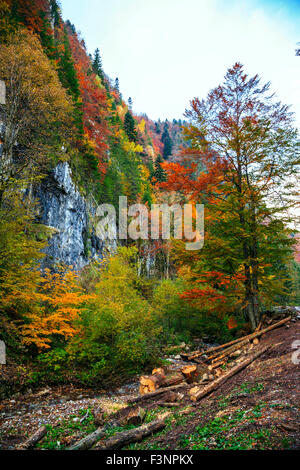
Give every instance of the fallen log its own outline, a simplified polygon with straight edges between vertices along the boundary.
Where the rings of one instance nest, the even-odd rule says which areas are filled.
[[[163,401],[166,402],[176,402],[178,398],[178,394],[176,392],[172,391],[169,391],[164,394],[163,395]]]
[[[162,387],[171,387],[169,386],[180,384],[180,383],[185,381],[185,380],[184,376],[180,373],[179,374],[175,374],[171,376],[166,378],[163,382],[161,386]]]
[[[128,423],[128,419],[127,419],[130,415],[133,416],[138,408],[134,408],[130,406],[118,411],[111,416],[109,421],[103,426],[98,427],[95,431],[83,438],[79,441],[67,448],[66,450],[88,450],[102,438],[106,435],[107,430],[112,428],[121,426]],[[123,416],[117,416],[121,414],[119,413],[123,413]]]
[[[226,358],[224,359],[223,359],[208,366],[208,370],[210,371],[218,368],[221,366],[225,365],[228,359]]]
[[[16,450],[28,450],[32,448],[46,435],[47,431],[47,430],[46,426],[42,426],[30,437],[24,442],[16,446]]]
[[[144,420],[146,415],[146,410],[137,406],[128,406],[119,410],[108,417],[109,421],[104,425],[99,426],[94,432],[88,435],[68,448],[66,450],[88,450],[102,438],[106,435],[106,430],[116,427],[123,426],[129,424],[137,425],[141,424]]]
[[[160,418],[148,424],[145,424],[137,428],[120,432],[109,438],[104,442],[97,445],[91,450],[117,450],[133,442],[137,442],[150,435],[162,429],[166,426],[165,422],[165,418],[170,415],[167,413]]]
[[[228,348],[223,351],[216,353],[206,359],[205,362],[209,362],[210,361],[213,363],[219,361],[224,358],[243,347],[245,345],[249,343],[250,341],[249,339],[245,339],[240,342]]]
[[[107,424],[106,426],[96,429],[95,431],[68,448],[65,450],[87,450],[89,449],[95,444],[103,437],[106,435],[106,432],[109,426]]]
[[[197,366],[195,365],[189,365],[181,368],[181,371],[188,383],[192,383],[194,380],[197,374]]]
[[[136,397],[131,398],[127,400],[128,405],[129,404],[133,403],[137,403],[144,400],[150,399],[164,393],[167,393],[168,391],[175,390],[181,388],[186,388],[190,385],[185,382],[182,382],[182,383],[163,388],[161,388],[153,392],[143,395]]]
[[[134,409],[130,412],[128,414],[125,419],[126,424],[130,425],[134,425],[136,426],[142,424],[146,416],[146,410],[145,410],[142,408],[137,408],[139,409]]]
[[[158,406],[163,407],[171,408],[176,407],[180,407],[181,405],[180,403],[172,402],[158,402]]]
[[[199,353],[199,350],[196,351],[195,349],[195,351],[183,352],[180,353],[181,358],[184,360],[188,360],[189,356],[191,356],[195,354]]]
[[[141,376],[140,379],[140,389],[139,389],[141,394],[144,394],[152,392],[159,388],[164,382],[165,380],[165,375],[164,375],[160,373],[156,373],[149,376]]]
[[[202,352],[200,352],[191,356],[189,356],[189,360],[192,360],[204,354],[209,354],[209,353],[221,350],[235,344],[240,343],[245,340],[248,339],[249,341],[266,333],[267,332],[272,330],[286,323],[291,320],[291,316],[288,317],[259,331],[237,339],[227,343],[209,349],[209,350]]]
[[[245,368],[250,364],[256,359],[268,350],[271,346],[269,345],[257,352],[253,355],[233,368],[229,371],[214,381],[209,385],[203,388],[198,387],[194,387],[190,392],[190,396],[192,401],[197,401],[204,397],[218,388],[224,383],[231,377],[239,372]]]

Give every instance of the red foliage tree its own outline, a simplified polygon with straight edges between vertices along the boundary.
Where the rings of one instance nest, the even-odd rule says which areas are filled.
[[[93,147],[98,160],[98,167],[101,174],[105,175],[107,164],[108,136],[111,134],[108,123],[109,109],[109,104],[106,90],[98,77],[92,71],[90,59],[86,51],[84,44],[78,37],[76,33],[69,35],[70,45],[79,83],[83,107],[83,120],[85,133],[89,141]]]

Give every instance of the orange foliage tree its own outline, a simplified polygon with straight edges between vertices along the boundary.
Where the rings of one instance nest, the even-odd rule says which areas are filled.
[[[62,270],[56,273],[52,273],[48,270],[46,270],[40,280],[38,288],[31,297],[31,305],[27,312],[24,313],[23,320],[20,330],[23,344],[27,346],[34,345],[38,350],[49,349],[53,339],[57,335],[66,340],[74,336],[77,332],[75,325],[81,307],[84,303],[93,298],[92,295],[85,294],[78,281],[78,275],[71,270],[68,271]]]

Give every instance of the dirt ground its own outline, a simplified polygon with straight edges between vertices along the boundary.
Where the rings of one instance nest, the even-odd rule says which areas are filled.
[[[293,343],[300,340],[300,323],[299,321],[272,331],[265,335],[254,349],[257,350],[269,344],[274,346],[261,356],[247,368],[231,378],[215,392],[196,403],[191,402],[187,393],[178,408],[171,409],[171,415],[164,430],[139,443],[129,445],[128,449],[171,449],[300,449],[300,397],[299,388],[300,366],[294,362],[300,362],[300,348],[298,353],[292,347]],[[0,403],[0,449],[13,449],[18,443],[22,442],[45,423],[49,428],[49,437],[40,443],[39,448],[62,449],[95,429],[91,410],[99,408],[108,415],[124,408],[128,397],[138,395],[138,384],[137,380],[111,393],[88,389],[79,389],[69,386],[43,389],[37,392],[13,397]],[[142,406],[148,410],[148,420],[153,419],[160,410],[156,400],[147,400]]]
[[[180,417],[173,423],[172,432],[163,433],[159,436],[154,436],[140,444],[136,444],[130,448],[159,449],[228,449],[233,448],[242,449],[246,448],[263,449],[300,449],[300,393],[299,389],[300,365],[292,363],[292,345],[294,341],[300,340],[300,322],[290,324],[290,328],[282,327],[269,333],[263,337],[257,349],[270,344],[275,346],[257,359],[250,366],[231,378],[216,391],[186,410],[186,416],[184,420]],[[243,434],[244,440],[240,439]],[[300,358],[300,350],[298,356]]]

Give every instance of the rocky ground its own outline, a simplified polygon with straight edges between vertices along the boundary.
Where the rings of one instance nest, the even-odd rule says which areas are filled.
[[[270,344],[275,346],[255,361],[246,369],[230,379],[214,393],[196,403],[191,402],[187,393],[178,407],[172,409],[164,430],[136,444],[131,444],[128,448],[135,449],[300,449],[300,410],[299,373],[300,351],[292,349],[294,341],[300,341],[300,321],[272,331],[264,336],[257,348]],[[33,433],[43,424],[47,425],[48,434],[36,447],[47,449],[62,449],[96,429],[93,410],[100,408],[106,417],[125,407],[128,398],[138,394],[138,379],[110,393],[88,389],[80,389],[69,386],[42,389],[38,392],[15,396],[0,403],[0,441],[1,449],[12,449]],[[147,411],[147,422],[153,420],[163,410],[157,405],[157,400],[153,399],[142,405]],[[174,368],[178,367],[180,360],[171,358]]]

